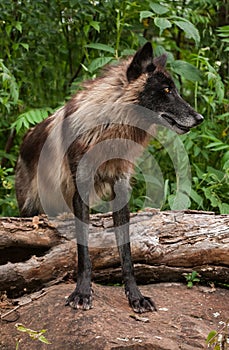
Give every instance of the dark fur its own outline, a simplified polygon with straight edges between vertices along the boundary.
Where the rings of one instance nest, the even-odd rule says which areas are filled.
[[[165,125],[181,134],[202,122],[202,116],[195,112],[179,95],[171,77],[165,69],[166,55],[152,59],[152,45],[148,43],[138,51],[134,57],[115,66],[109,67],[103,77],[84,83],[84,89],[72,98],[67,105],[28,132],[23,141],[17,167],[16,178],[16,191],[20,211],[22,216],[30,216],[45,212],[54,216],[69,207],[76,217],[76,231],[78,255],[78,273],[76,290],[69,296],[67,303],[76,308],[90,309],[92,305],[91,276],[91,266],[88,248],[89,199],[92,187],[90,181],[94,178],[94,185],[96,192],[102,196],[108,195],[113,201],[113,216],[116,239],[120,256],[126,295],[133,310],[137,312],[142,312],[156,309],[154,303],[150,298],[142,296],[135,282],[129,239],[129,210],[127,205],[129,180],[132,173],[134,160],[139,154],[138,146],[130,146],[126,140],[132,141],[137,145],[146,146],[150,138],[150,129],[156,118],[156,123]],[[116,147],[120,156],[114,159],[112,147],[106,149],[107,153],[111,152],[107,161],[103,163],[104,151],[103,147],[93,154],[93,150],[103,142],[120,139]],[[84,168],[80,169],[79,164],[84,154],[88,154],[87,162]],[[57,195],[60,188],[67,206],[63,205]],[[66,140],[73,140],[66,151],[62,154]],[[80,182],[85,198],[81,198],[78,185]],[[91,173],[94,164],[99,164],[95,174]],[[81,172],[76,184],[76,174],[79,168]],[[119,185],[119,191],[115,191],[115,185]],[[44,166],[39,170],[40,162]],[[42,153],[45,148],[45,152],[42,159]],[[131,123],[135,118],[135,124]]]

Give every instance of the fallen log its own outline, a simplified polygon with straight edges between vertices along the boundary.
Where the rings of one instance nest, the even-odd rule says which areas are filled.
[[[184,274],[195,270],[201,275],[200,280],[204,283],[208,281],[229,284],[229,215],[216,215],[212,213],[191,211],[163,212],[153,209],[131,215],[131,221],[130,228],[131,236],[132,254],[135,265],[135,270],[138,283],[148,283],[168,281],[185,281]],[[30,218],[0,218],[0,291],[7,291],[8,295],[15,296],[41,288],[49,283],[53,283],[62,279],[72,278],[76,276],[77,265],[76,258],[76,246],[74,238],[74,219],[65,215],[51,220],[44,216]],[[115,243],[113,225],[111,214],[92,214],[90,228],[90,250],[93,268],[93,280],[103,283],[121,283],[121,274],[119,258]]]

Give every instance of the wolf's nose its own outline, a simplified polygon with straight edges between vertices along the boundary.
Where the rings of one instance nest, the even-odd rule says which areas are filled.
[[[197,113],[195,116],[196,123],[197,125],[203,122],[204,118],[202,115]]]

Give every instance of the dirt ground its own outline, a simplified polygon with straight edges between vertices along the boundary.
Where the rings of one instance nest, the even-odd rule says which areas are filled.
[[[31,299],[21,298],[21,304],[28,302],[6,317],[1,322],[0,350],[15,350],[16,342],[20,339],[18,350],[92,350],[128,349],[141,350],[181,350],[207,349],[205,340],[210,331],[221,329],[229,317],[229,290],[199,286],[188,289],[185,285],[176,283],[167,283],[141,286],[142,293],[153,298],[158,308],[157,312],[138,315],[134,314],[129,307],[122,287],[112,287],[97,285],[93,285],[94,293],[94,308],[88,311],[77,311],[65,306],[65,298],[74,290],[74,283],[62,283],[46,289],[44,293],[37,296],[31,295]],[[45,344],[37,340],[31,339],[27,333],[19,332],[15,326],[18,322],[28,328],[38,331],[46,328],[45,336],[52,344]],[[7,313],[11,306],[4,299],[1,303],[1,314]]]

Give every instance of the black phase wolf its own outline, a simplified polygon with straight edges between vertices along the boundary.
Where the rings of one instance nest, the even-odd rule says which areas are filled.
[[[165,69],[166,55],[153,58],[152,43],[146,43],[134,56],[106,68],[102,76],[84,83],[81,90],[62,108],[32,129],[25,135],[21,148],[16,171],[16,192],[21,216],[32,216],[44,213],[53,216],[66,211],[71,211],[75,217],[78,258],[78,272],[76,288],[67,300],[67,304],[76,309],[81,308],[86,310],[92,308],[91,269],[88,244],[89,211],[93,199],[108,198],[112,206],[114,229],[117,245],[119,251],[126,294],[130,305],[135,312],[153,311],[157,308],[150,298],[142,295],[135,281],[129,238],[129,211],[128,207],[129,189],[129,181],[134,171],[134,162],[141,154],[151,138],[155,124],[163,125],[182,135],[203,121],[203,117],[181,98],[170,75]]]

